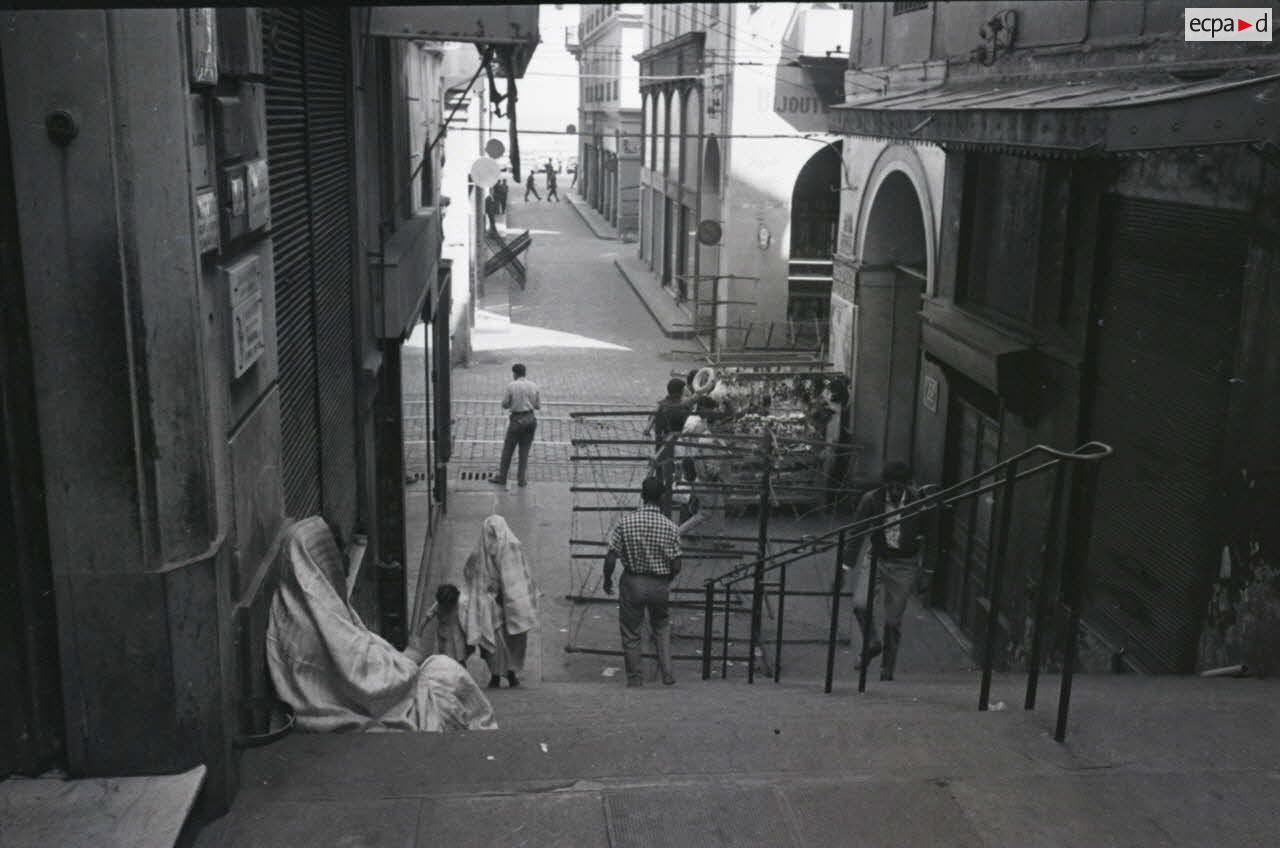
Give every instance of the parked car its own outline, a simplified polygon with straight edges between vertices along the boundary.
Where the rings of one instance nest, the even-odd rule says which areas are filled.
[[[568,173],[573,174],[577,172],[578,166],[578,156],[570,156],[567,161],[566,168]]]

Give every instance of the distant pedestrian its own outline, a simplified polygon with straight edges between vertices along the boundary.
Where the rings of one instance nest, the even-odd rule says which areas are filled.
[[[668,686],[675,683],[671,665],[669,602],[669,586],[682,569],[681,550],[677,526],[660,511],[665,487],[657,478],[649,477],[643,481],[641,489],[642,505],[615,525],[609,539],[609,549],[604,562],[603,592],[613,595],[613,575],[619,559],[624,567],[619,588],[619,625],[628,687],[637,687],[643,684],[641,629],[647,611],[662,682]]]
[[[575,165],[572,170],[572,179],[570,189],[575,188],[578,177],[578,169]]]
[[[512,366],[513,379],[506,388],[502,402],[502,408],[510,411],[509,422],[504,441],[498,475],[489,481],[497,485],[506,485],[512,458],[517,448],[519,452],[518,473],[518,486],[527,486],[527,467],[529,454],[537,425],[534,411],[540,409],[540,400],[538,386],[526,377],[525,364],[517,363]]]
[[[497,235],[496,219],[497,203],[492,192],[485,196],[484,205],[484,209],[488,224],[490,233]]]
[[[509,186],[506,179],[502,178],[494,188],[495,200],[497,204],[497,213],[503,215],[507,214],[507,203],[509,191]]]
[[[893,680],[902,631],[902,621],[910,595],[914,592],[919,578],[922,531],[921,516],[907,512],[901,520],[891,519],[891,526],[877,528],[864,542],[854,578],[854,614],[860,625],[864,625],[867,612],[870,561],[874,552],[877,580],[873,611],[881,614],[883,622],[883,643],[873,633],[867,652],[868,659],[883,653],[880,680]],[[881,476],[882,485],[862,496],[853,520],[859,522],[890,511],[900,509],[921,498],[912,481],[912,472],[906,463],[896,461],[885,464]]]
[[[557,180],[554,171],[548,171],[547,176],[547,200],[549,201],[554,198],[558,203],[560,200],[557,189]]]
[[[540,202],[542,199],[536,188],[534,174],[530,172],[525,183],[525,193],[524,200],[527,204],[531,192]]]

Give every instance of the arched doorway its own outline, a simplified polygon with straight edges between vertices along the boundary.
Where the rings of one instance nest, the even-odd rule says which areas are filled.
[[[911,460],[915,419],[920,332],[920,298],[926,287],[929,251],[924,206],[914,183],[903,170],[891,170],[872,188],[871,201],[865,220],[856,289],[858,364],[855,386],[854,433],[863,448],[859,471],[861,475],[876,475],[886,460]]]
[[[796,178],[791,200],[790,242],[788,282],[788,320],[800,322],[807,327],[825,322],[829,319],[833,266],[832,258],[836,245],[842,166],[841,141],[826,144],[807,161]]]

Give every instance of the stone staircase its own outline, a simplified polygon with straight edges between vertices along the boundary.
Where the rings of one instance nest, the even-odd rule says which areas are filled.
[[[198,845],[412,844],[618,846],[1011,845],[1268,844],[1280,821],[1274,793],[1280,782],[1280,731],[1273,707],[1280,686],[1267,682],[1115,677],[1077,677],[1072,736],[1064,746],[1051,739],[1056,678],[1044,678],[1040,711],[1021,710],[1022,676],[997,676],[991,702],[1007,708],[976,712],[977,676],[967,674],[894,682],[858,695],[845,680],[828,696],[810,684],[682,680],[676,686],[627,689],[620,682],[538,684],[490,693],[502,728],[492,732],[437,734],[294,735],[272,746],[246,753],[238,809],[201,832]]]

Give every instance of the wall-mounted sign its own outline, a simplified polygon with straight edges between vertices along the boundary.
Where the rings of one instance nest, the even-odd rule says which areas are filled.
[[[937,379],[931,376],[925,376],[923,383],[923,405],[928,411],[936,413],[938,405],[938,393],[939,385]]]
[[[257,297],[240,304],[233,308],[233,342],[234,376],[238,379],[260,358],[265,349],[263,330],[263,306],[261,297]]]
[[[190,94],[189,100],[190,141],[191,147],[191,180],[193,189],[211,185],[207,104],[204,96],[200,94]]]
[[[707,246],[713,246],[719,244],[722,237],[722,230],[721,225],[716,221],[708,219],[699,222],[697,228],[697,238],[700,243]]]
[[[247,201],[247,224],[250,231],[268,226],[270,222],[270,200],[268,166],[265,159],[257,159],[246,164],[245,176]]]
[[[223,190],[222,198],[223,202],[222,211],[224,218],[223,230],[225,238],[229,240],[238,238],[248,232],[248,204],[246,184],[246,167],[242,164],[232,166],[223,170],[222,186]]]
[[[757,233],[757,241],[758,247],[762,250],[768,249],[771,241],[771,234],[768,228],[764,223],[759,223]]]
[[[223,275],[226,282],[232,317],[232,346],[235,378],[241,377],[265,350],[263,327],[262,271],[258,256],[251,255],[223,268]]]
[[[188,9],[188,25],[191,83],[201,85],[214,85],[218,80],[216,11],[212,7]]]
[[[854,372],[856,348],[856,308],[853,303],[833,293],[830,300],[829,321],[829,348],[831,361],[835,368],[852,378],[856,376]]]
[[[201,255],[217,250],[220,243],[220,231],[216,192],[211,188],[197,191],[195,196],[196,214],[196,231],[198,251]]]

